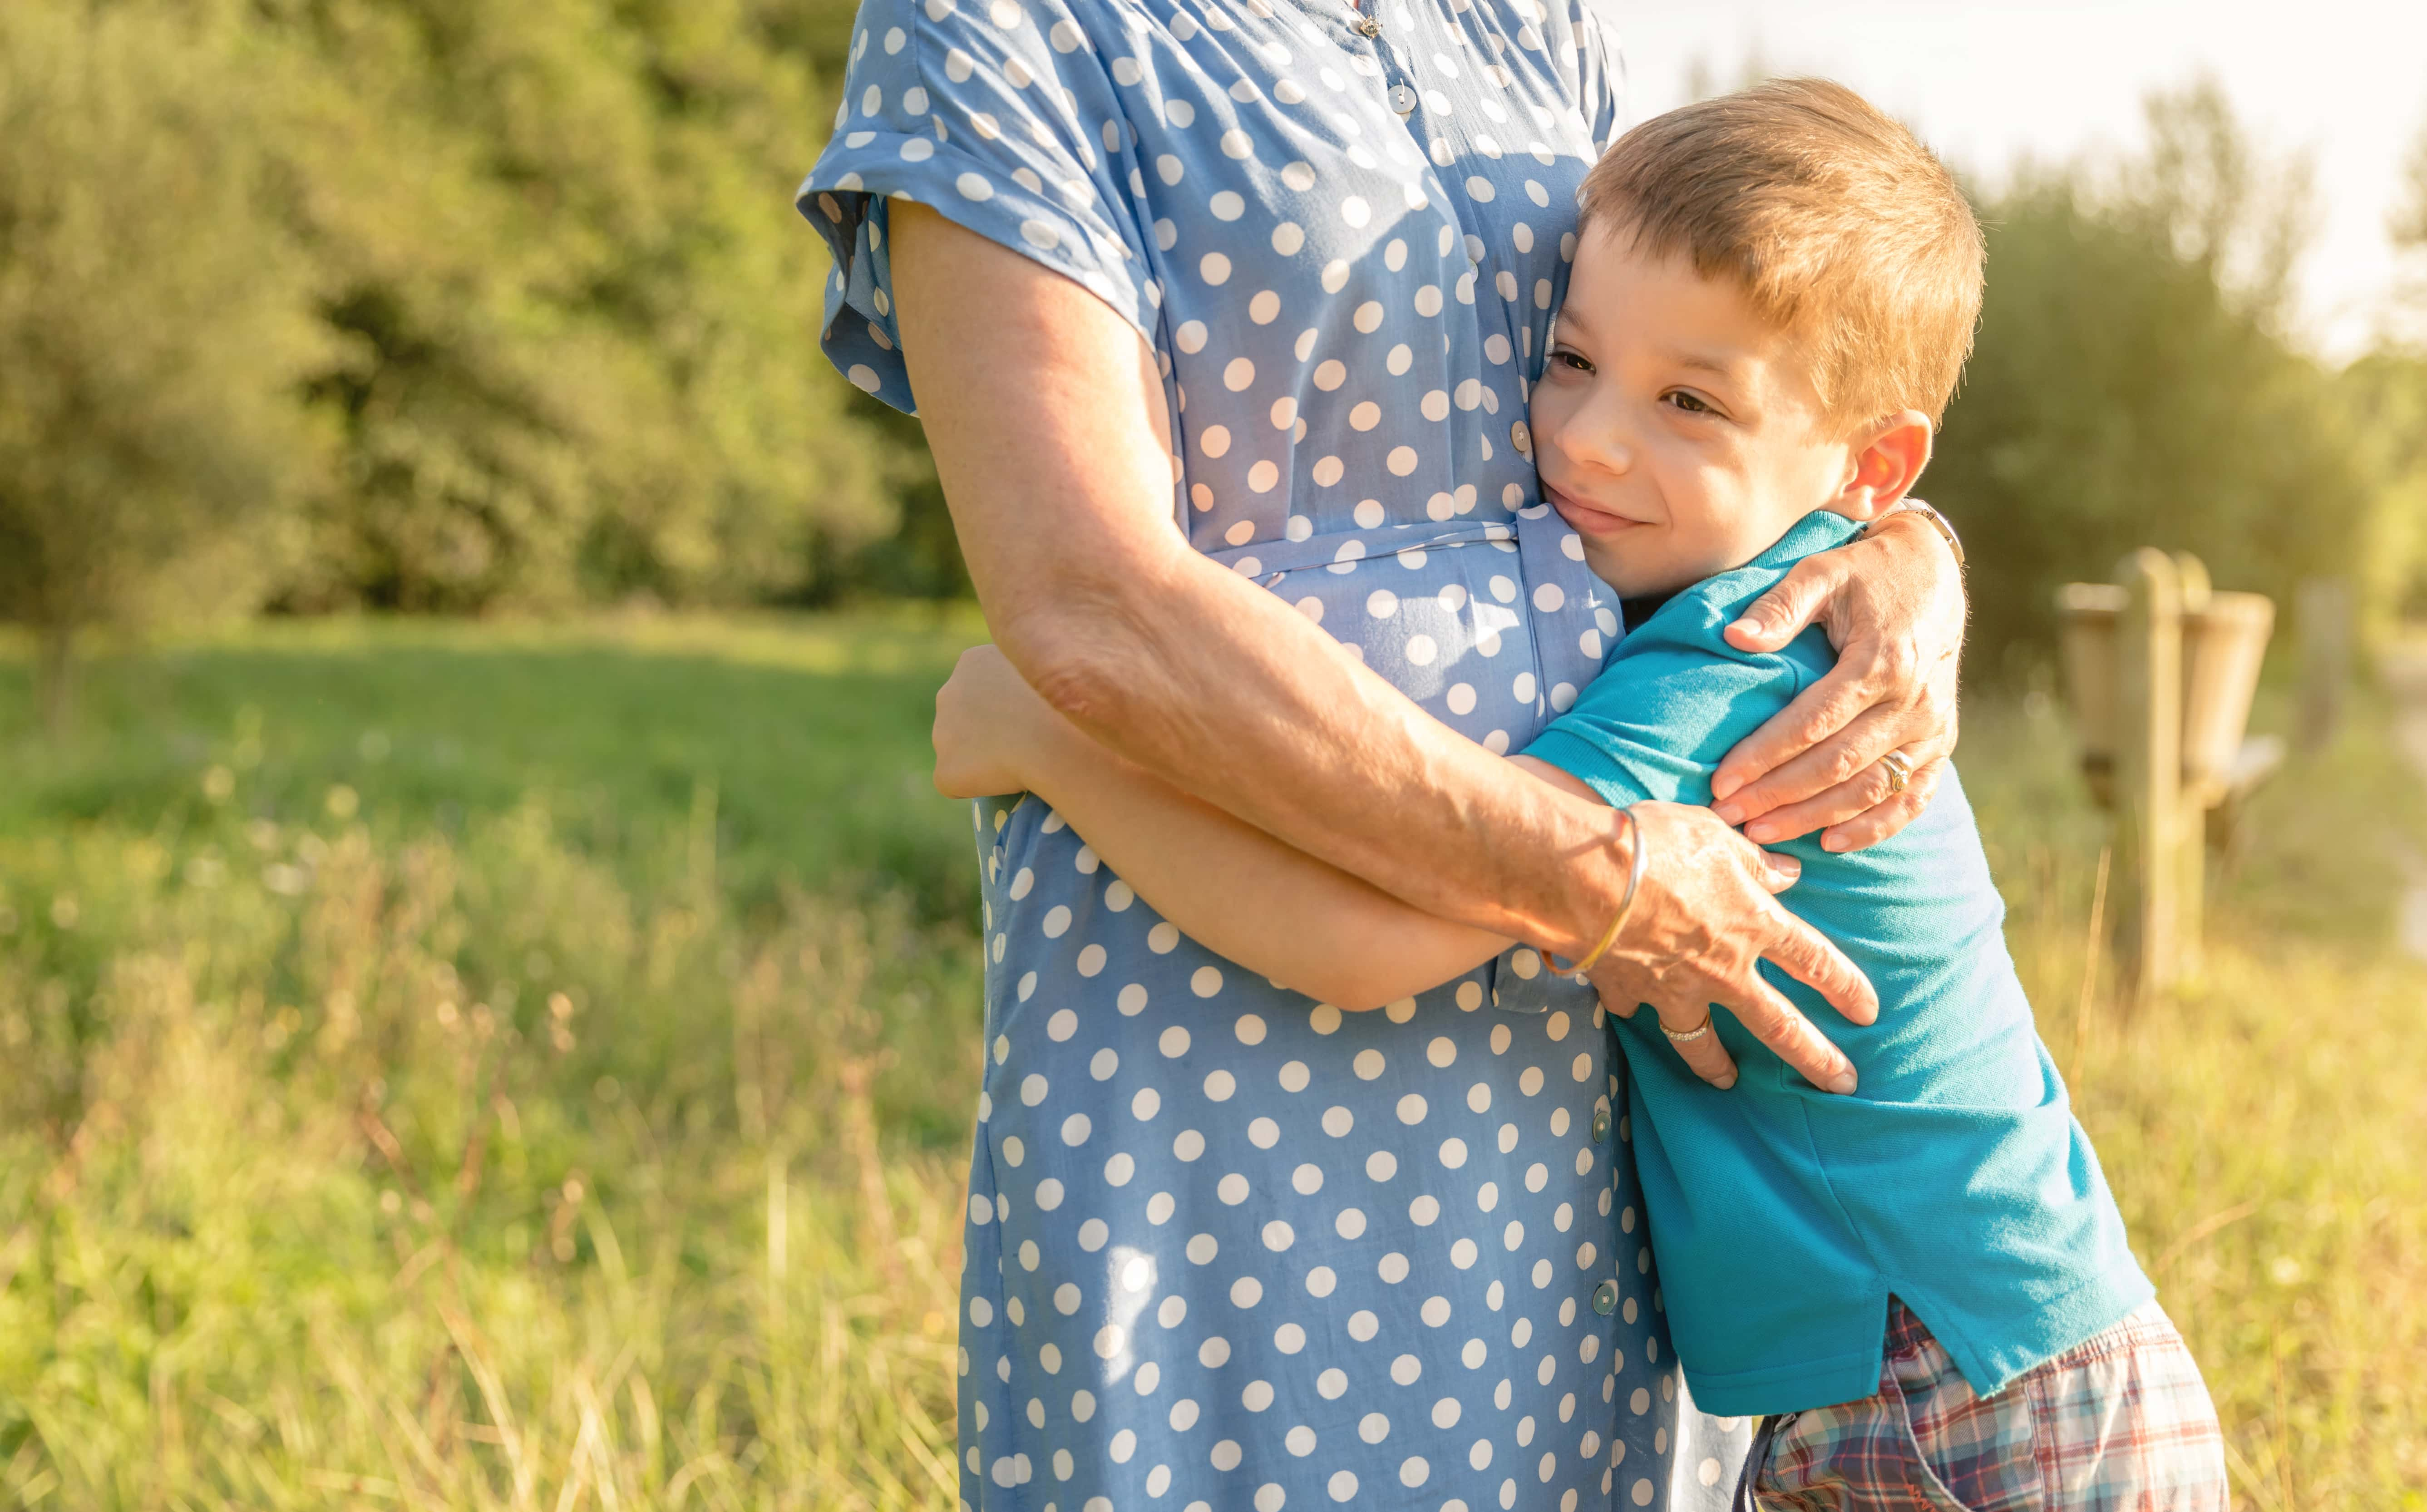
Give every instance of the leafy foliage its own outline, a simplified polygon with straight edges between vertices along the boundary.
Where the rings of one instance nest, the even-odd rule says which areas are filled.
[[[784,192],[811,154],[822,111],[807,59],[785,50],[746,0],[678,6],[555,0],[504,7],[452,0],[328,0],[277,28],[282,41],[309,53],[322,85],[298,140],[297,177],[316,191],[297,205],[301,230],[328,270],[321,313],[348,340],[346,358],[315,375],[310,393],[343,419],[345,482],[312,512],[321,577],[290,585],[296,608],[355,599],[384,607],[459,610],[649,593],[667,600],[741,600],[798,589],[815,529],[863,539],[887,524],[888,469],[816,349],[822,264]]]
[[[667,602],[740,602],[813,593],[834,561],[889,532],[898,490],[924,477],[922,449],[868,425],[816,348],[824,260],[788,201],[824,128],[817,61],[844,31],[838,21],[754,0],[537,0],[507,6],[455,0],[27,0],[8,8],[0,82],[11,123],[0,159],[0,339],[8,354],[0,481],[15,566],[0,611],[46,623],[109,617],[165,567],[237,560],[244,573],[204,572],[236,603],[470,611],[647,596]]]
[[[261,529],[312,481],[324,448],[294,389],[335,347],[307,313],[312,269],[295,239],[265,210],[262,193],[270,171],[266,114],[222,81],[244,62],[236,41],[165,15],[41,6],[0,7],[0,612],[41,632],[54,722],[64,715],[72,638],[88,624],[177,600],[240,599],[276,558]]]
[[[2271,593],[2284,603],[2304,575],[2356,575],[2381,598],[2399,566],[2399,554],[2377,549],[2392,525],[2386,458],[2345,402],[2336,376],[2290,343],[2284,319],[2308,196],[2299,170],[2261,166],[2211,86],[2151,102],[2151,152],[2104,180],[2084,166],[2025,172],[1983,211],[1990,241],[1988,287],[1979,339],[1924,490],[1957,520],[1973,545],[1976,674],[2044,646],[2052,633],[2051,593],[2065,579],[2104,577],[2126,550],[2149,543],[2202,555],[2219,585]]]
[[[2397,293],[2396,322],[2409,321],[2408,333],[2427,344],[2427,126],[2422,126],[2404,159],[2402,196],[2388,218],[2387,228],[2402,265],[2402,278]]]

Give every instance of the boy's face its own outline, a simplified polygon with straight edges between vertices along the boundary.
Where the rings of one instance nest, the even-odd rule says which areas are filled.
[[[1582,538],[1588,564],[1624,597],[1670,592],[1751,561],[1814,509],[1836,506],[1856,473],[1858,446],[1828,422],[1801,345],[1759,318],[1733,282],[1703,278],[1683,258],[1651,258],[1631,249],[1631,236],[1596,228],[1580,247],[1543,375],[1531,396],[1530,421],[1545,497]]]

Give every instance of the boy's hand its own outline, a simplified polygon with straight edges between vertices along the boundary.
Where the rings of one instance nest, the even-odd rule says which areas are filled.
[[[1045,722],[1061,723],[1058,715],[1039,698],[996,647],[986,643],[963,652],[950,678],[937,692],[933,741],[937,756],[934,786],[946,796],[971,798],[1024,791],[1033,779],[1022,754],[1044,730]]]

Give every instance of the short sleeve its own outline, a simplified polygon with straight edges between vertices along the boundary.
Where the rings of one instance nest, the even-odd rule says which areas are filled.
[[[1570,772],[1614,806],[1648,800],[1702,805],[1710,802],[1710,777],[1728,750],[1790,702],[1813,675],[1804,654],[1743,654],[1726,643],[1719,633],[1726,618],[1712,602],[1697,598],[1672,602],[1623,640],[1604,669],[1569,710],[1555,720],[1523,753]]]
[[[834,252],[822,338],[827,356],[855,384],[899,409],[916,412],[899,346],[886,243],[888,201],[906,199],[1080,282],[1151,339],[1158,298],[1131,197],[1124,185],[1134,149],[1099,41],[1062,0],[865,0],[857,14],[836,130],[798,193],[796,205]],[[1113,8],[1092,7],[1097,26],[1116,25]]]
[[[1573,21],[1579,49],[1578,106],[1588,127],[1595,151],[1605,151],[1630,124],[1626,112],[1626,70],[1621,45],[1608,33],[1593,8],[1577,0]]]

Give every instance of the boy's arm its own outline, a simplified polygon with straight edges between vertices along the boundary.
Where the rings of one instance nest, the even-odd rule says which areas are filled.
[[[1372,1009],[1447,981],[1499,954],[1509,941],[1425,914],[1178,789],[1089,739],[1045,703],[992,646],[967,653],[937,699],[937,788],[956,797],[1029,790],[1044,798],[1129,886],[1194,940],[1289,988],[1347,1010]],[[1565,779],[1572,791],[1588,795],[1583,785]]]
[[[1733,608],[1721,596],[1677,602],[1628,634],[1598,678],[1526,748],[1525,755],[1557,770],[1613,806],[1648,805],[1637,812],[1650,823],[1661,804],[1709,805],[1713,772],[1732,747],[1788,703],[1829,665],[1824,642],[1813,631],[1777,653],[1750,653],[1735,647],[1722,635]],[[1718,1005],[1700,993],[1680,993],[1665,981],[1666,963],[1627,963],[1608,958],[1591,973],[1607,1007],[1630,1017],[1641,1001],[1655,1004],[1673,1049],[1700,1077],[1718,1087],[1734,1085],[1737,1068],[1718,1034],[1702,1032]],[[1839,1010],[1856,1024],[1875,1021],[1876,1006]],[[1813,1079],[1834,1091],[1851,1092],[1854,1084],[1849,1065],[1840,1082]],[[1772,977],[1765,986],[1783,995],[1790,984]],[[1799,868],[1792,857],[1772,858]]]

